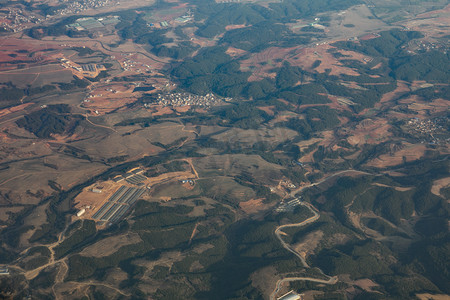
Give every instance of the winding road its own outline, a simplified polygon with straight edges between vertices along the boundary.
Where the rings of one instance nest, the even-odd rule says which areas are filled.
[[[301,205],[307,207],[313,214],[313,216],[299,223],[287,224],[278,226],[275,230],[275,235],[285,249],[294,254],[298,258],[299,258],[305,268],[310,268],[310,267],[305,260],[299,253],[283,240],[281,235],[285,234],[282,230],[286,228],[301,227],[314,222],[320,218],[320,215],[318,211],[312,204],[305,202],[301,202]],[[338,282],[338,278],[335,276],[332,277],[325,274],[319,268],[319,270],[324,276],[328,277],[328,280],[309,277],[288,277],[277,280],[276,286],[274,290],[270,296],[270,300],[274,300],[277,294],[280,290],[283,284],[287,282],[300,281],[308,281],[332,285]],[[341,171],[334,174],[325,178],[318,182],[307,185],[295,190],[291,191],[290,196],[293,197],[304,189],[307,188],[318,185],[334,177],[342,174],[351,172],[356,173],[363,174],[367,175],[368,173],[351,169],[349,170]]]
[[[301,227],[314,222],[320,218],[320,215],[317,210],[310,204],[302,201],[301,205],[309,208],[314,215],[311,217],[299,223],[281,225],[276,228],[275,233],[277,238],[285,249],[292,253],[298,258],[299,258],[305,268],[310,268],[310,267],[302,256],[294,249],[282,239],[281,234],[285,232],[281,231],[286,228]],[[338,282],[337,276],[331,277],[326,275],[319,269],[323,275],[328,277],[328,280],[314,278],[308,277],[288,277],[277,280],[276,286],[270,297],[271,300],[274,300],[277,294],[280,290],[283,284],[287,282],[300,281],[308,281],[326,284],[334,284]],[[313,185],[309,185],[302,188],[308,187]]]
[[[307,224],[315,222],[320,216],[318,212],[312,208],[309,204],[305,203],[301,203],[301,205],[308,207],[313,213],[315,215],[299,223],[291,224],[287,224],[279,226],[276,228],[275,233],[276,236],[284,248],[291,252],[292,253],[299,258],[304,266],[304,267],[309,268],[309,266],[303,257],[297,252],[288,244],[283,240],[281,236],[284,232],[282,230],[286,228],[299,227],[307,225]]]

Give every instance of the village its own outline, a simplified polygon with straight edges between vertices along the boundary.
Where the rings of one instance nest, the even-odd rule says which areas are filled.
[[[39,17],[35,15],[27,15],[22,8],[12,7],[5,11],[0,12],[0,29],[7,32],[18,32],[36,24],[39,24],[43,22],[45,18]]]
[[[89,9],[104,7],[110,5],[118,4],[120,2],[113,0],[82,0],[80,1],[71,1],[59,6],[55,6],[55,8],[50,14],[42,15],[31,13],[25,8],[19,5],[8,8],[8,10],[0,12],[0,30],[12,32],[19,32],[23,30],[52,19],[56,16],[61,16],[77,14]]]
[[[222,99],[218,97],[211,93],[204,95],[196,95],[188,93],[172,93],[168,94],[158,94],[157,99],[159,105],[176,107],[183,106],[195,106],[204,107],[208,108],[212,106],[217,105],[221,102]],[[224,101],[230,101],[232,98],[225,98]]]
[[[62,15],[60,16],[67,15],[76,14],[88,9],[104,7],[111,4],[115,4],[119,2],[117,1],[105,0],[83,0],[79,1],[69,1],[67,7],[60,9],[55,12],[56,15]]]
[[[449,119],[442,117],[435,118],[426,120],[422,120],[418,118],[414,118],[410,119],[407,123],[407,131],[411,134],[423,138],[422,143],[426,143],[440,145],[449,144],[450,140],[446,131],[446,122],[447,124]]]

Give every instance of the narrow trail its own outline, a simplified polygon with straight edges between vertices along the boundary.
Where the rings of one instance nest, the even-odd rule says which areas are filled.
[[[198,180],[200,178],[198,173],[197,172],[197,171],[194,166],[192,162],[192,159],[190,158],[188,159],[182,159],[185,161],[190,165],[192,171],[195,175]]]
[[[61,297],[59,297],[56,291],[56,285],[63,282],[64,279],[67,273],[69,268],[65,260],[61,260],[62,263],[55,278],[55,282],[52,286],[52,292],[56,300],[61,299]],[[62,271],[64,267],[64,272],[62,272]]]
[[[288,277],[290,278],[285,278],[278,281],[277,280],[277,285],[273,295],[272,293],[270,300],[271,299],[275,299],[275,296],[278,292],[283,284],[287,282],[302,281],[308,281],[325,284],[332,285],[336,284],[338,281],[337,277],[331,277],[327,280],[318,279],[309,277]]]
[[[64,299],[64,296],[57,292],[57,285],[63,283],[66,276],[69,270],[69,267],[67,263],[67,256],[60,259],[55,259],[55,252],[54,248],[61,244],[65,239],[64,235],[66,231],[69,226],[67,225],[65,229],[58,235],[58,240],[50,245],[36,245],[33,247],[39,246],[43,246],[48,248],[50,252],[49,262],[39,267],[32,270],[26,271],[18,266],[12,265],[11,267],[22,271],[24,275],[27,280],[31,280],[38,276],[42,270],[50,266],[57,266],[59,267],[56,275],[55,280],[51,287],[52,293],[55,299]],[[119,294],[125,297],[130,297],[132,296],[123,292],[119,289],[115,287],[105,283],[97,282],[91,280],[86,282],[70,282],[79,288],[87,286],[86,293],[90,285],[102,286],[113,290]],[[25,254],[28,249],[21,252],[21,254]]]
[[[187,127],[184,125],[183,124],[182,131],[184,132],[188,132],[193,133],[198,137],[199,137],[199,133],[196,131],[192,129],[193,130],[188,130],[184,129]]]
[[[68,283],[70,283],[79,288],[83,286],[88,286],[88,287],[92,285],[95,286],[102,286],[108,288],[125,297],[132,297],[132,295],[123,292],[119,289],[111,285],[104,283],[97,282],[93,281],[81,282],[73,282],[69,281]]]
[[[92,125],[98,127],[105,128],[117,133],[118,131],[115,129],[111,127],[104,125],[102,125],[94,123],[90,120],[89,121],[88,115],[86,112],[85,117],[86,121]]]
[[[189,240],[188,245],[190,245],[194,237],[197,232],[197,229],[199,224],[198,221],[195,225],[195,226],[193,230]]]
[[[24,117],[21,115],[14,117],[10,119],[6,120],[2,122],[0,122],[0,125],[11,122],[18,119]]]
[[[99,40],[84,40],[80,39],[80,40],[67,39],[60,39],[57,41],[61,42],[74,43],[78,43],[82,42],[87,43],[96,42],[100,44],[100,45],[105,51],[118,54],[125,55],[131,53],[135,54],[136,53],[140,54],[156,62],[162,63],[166,64],[168,62],[161,60],[159,60],[145,52],[144,53],[145,50],[141,48],[142,51],[127,51],[113,50],[113,49],[109,47],[109,49],[105,46],[103,42]],[[98,49],[97,47],[98,51],[101,51]]]
[[[186,130],[185,127],[187,127],[183,124],[180,124],[181,127],[182,125],[181,131],[185,132],[194,133],[198,138],[199,136],[199,134],[194,130]],[[177,148],[181,148],[183,146],[189,141],[193,139],[192,137],[187,137],[181,144],[177,146]]]
[[[55,253],[54,248],[61,244],[63,240],[63,236],[67,228],[64,231],[60,233],[58,237],[58,241],[49,245],[36,245],[38,246],[42,246],[47,247],[50,252],[50,255],[49,262],[35,269],[28,271],[24,273],[26,280],[30,280],[36,277],[41,271],[47,267],[62,263],[66,265],[67,267],[67,265],[64,258],[59,260],[55,260]],[[58,274],[59,276],[60,270],[59,269],[57,276]],[[64,277],[64,275],[61,279],[61,282]]]
[[[84,115],[86,121],[92,125],[96,127],[106,128],[107,129],[112,130],[112,131],[117,133],[118,131],[112,127],[104,125],[97,124],[93,122],[90,120],[89,119],[88,113],[89,109],[82,107],[80,102],[80,104],[77,107],[81,109],[86,111],[86,113]]]
[[[286,235],[282,230],[286,228],[301,227],[314,222],[320,218],[320,215],[318,211],[312,204],[304,202],[299,203],[308,208],[313,214],[313,216],[299,223],[287,224],[278,226],[275,230],[275,235],[285,249],[294,254],[298,258],[299,258],[305,268],[310,268],[310,267],[305,260],[299,253],[283,240],[282,235]],[[277,280],[276,286],[270,296],[270,300],[274,300],[277,294],[280,290],[283,284],[287,282],[302,281],[308,281],[332,285],[338,283],[338,278],[335,276],[331,277],[323,273],[323,272],[320,268],[319,270],[324,276],[328,277],[328,280],[308,277],[288,277]],[[369,175],[369,173],[351,169],[335,173],[317,182],[304,186],[292,191],[289,195],[294,198],[296,194],[307,188],[319,185],[334,177],[342,174],[351,172],[356,173],[362,174]]]

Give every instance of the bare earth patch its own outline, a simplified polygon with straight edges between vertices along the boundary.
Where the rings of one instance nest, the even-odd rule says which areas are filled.
[[[235,29],[243,28],[248,27],[244,24],[238,24],[234,25],[227,25],[225,28],[227,31]]]
[[[446,177],[448,178],[445,178],[434,181],[431,191],[432,193],[438,196],[443,196],[440,194],[440,190],[443,188],[450,186],[450,177]]]
[[[429,114],[429,113],[433,113],[446,112],[450,106],[450,101],[442,99],[437,99],[431,102],[427,102],[423,101],[417,96],[412,96],[405,99],[400,100],[399,103],[408,105],[408,109],[410,109],[418,112],[420,116],[425,116]]]
[[[259,109],[265,112],[269,115],[272,116],[274,115],[274,111],[272,110],[276,107],[272,106],[264,106],[262,107],[256,107]]]
[[[191,106],[189,105],[185,105],[187,106],[174,107],[174,110],[179,113],[184,113],[190,110],[191,108]]]
[[[296,145],[298,146],[301,151],[303,151],[311,145],[315,144],[313,143],[317,143],[323,140],[320,138],[310,138],[312,139],[302,141],[297,143]]]
[[[385,119],[378,119],[372,120],[366,119],[358,124],[355,128],[350,131],[347,140],[351,145],[366,144],[364,143],[373,144],[377,144],[392,135],[389,131],[391,127]]]
[[[107,200],[121,185],[120,183],[116,183],[112,181],[108,181],[104,182],[100,182],[84,188],[82,192],[74,199],[75,207],[77,209],[85,208],[86,212],[83,216],[83,218],[89,218],[95,213],[96,209],[101,207]],[[95,188],[101,190],[101,193],[94,192],[91,190]],[[86,207],[90,207],[89,209]]]
[[[96,115],[102,115],[110,112],[117,109],[125,106],[128,104],[135,102],[140,95],[140,93],[133,93],[134,86],[125,86],[116,84],[114,85],[109,85],[101,87],[91,91],[90,96],[83,102],[82,107],[91,110],[91,114]]]
[[[273,292],[273,287],[276,283],[278,279],[276,267],[270,266],[269,267],[263,268],[255,272],[250,276],[252,283],[252,285],[261,291],[263,295],[269,295]]]
[[[258,81],[264,78],[275,78],[276,74],[271,70],[276,67],[281,67],[281,63],[285,58],[289,56],[289,52],[296,48],[285,48],[271,47],[259,53],[252,54],[252,56],[248,59],[241,61],[241,70],[249,70],[250,67],[255,67],[255,69],[252,69],[252,74],[247,81]]]
[[[447,30],[442,30],[442,28],[448,28],[450,25],[450,5],[448,5],[444,8],[439,10],[430,11],[422,14],[417,15],[414,19],[407,22],[402,22],[402,25],[408,27],[412,30],[417,30],[425,33],[426,36],[435,37],[442,37],[447,34]]]
[[[104,257],[110,255],[114,253],[121,247],[127,245],[136,244],[142,241],[138,234],[134,233],[127,233],[127,234],[116,236],[109,237],[102,240],[84,249],[80,254],[81,255],[91,257]]]
[[[398,96],[399,94],[404,93],[410,91],[410,89],[407,84],[406,82],[402,81],[398,80],[400,81],[397,81],[397,88],[394,90],[390,92],[384,94],[381,99],[380,103],[383,103],[388,102],[392,100]],[[381,105],[377,104],[376,107],[380,106]]]
[[[380,286],[371,280],[369,279],[360,279],[353,282],[353,284],[357,286],[366,291],[372,291],[374,287]]]
[[[23,207],[18,206],[16,207],[2,207],[0,210],[0,221],[6,221],[9,219],[10,215],[10,214],[14,214],[19,212],[24,209],[23,208]]]
[[[371,59],[362,54],[356,52],[343,50],[338,50],[334,47],[327,44],[323,44],[313,48],[305,48],[298,50],[298,54],[292,57],[289,61],[292,65],[296,65],[311,71],[315,70],[317,72],[322,73],[326,72],[326,69],[331,69],[330,75],[339,75],[344,74],[354,76],[361,75],[355,70],[345,66],[329,52],[327,52],[331,49],[335,49],[340,53],[348,57],[345,59],[356,60],[365,63]],[[320,60],[321,64],[313,70],[312,66],[316,60]]]
[[[396,187],[383,184],[379,183],[373,183],[372,185],[383,187],[387,187],[392,188],[398,191],[401,191],[402,192],[411,190],[413,187]]]
[[[295,251],[301,255],[305,260],[308,255],[312,254],[315,249],[316,248],[323,237],[324,233],[319,230],[314,232],[307,234],[302,242],[298,243],[294,246]]]
[[[16,106],[12,107],[3,109],[0,110],[0,117],[3,117],[11,113],[12,113],[23,110],[27,107],[35,103],[25,103],[27,104],[23,104]]]
[[[416,298],[417,297],[421,300],[450,300],[450,296],[448,295],[440,294],[434,295],[426,293],[424,294],[416,294]]]
[[[242,210],[246,213],[249,214],[253,214],[257,213],[261,211],[268,210],[266,209],[272,205],[262,203],[264,202],[263,201],[263,198],[259,198],[261,199],[252,199],[245,202],[240,202],[239,205]]]
[[[158,110],[154,113],[152,113],[152,116],[159,116],[167,114],[172,114],[173,112],[173,110],[169,107],[158,106],[157,109]]]
[[[424,154],[426,149],[426,145],[421,144],[417,145],[413,145],[408,143],[404,143],[404,147],[403,149],[391,154],[383,154],[367,163],[367,166],[370,166],[378,168],[383,168],[389,166],[393,166],[401,164],[406,160],[406,162],[414,161],[420,159]]]

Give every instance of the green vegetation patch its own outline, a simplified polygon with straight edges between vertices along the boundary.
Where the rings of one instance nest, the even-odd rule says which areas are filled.
[[[197,184],[199,185],[202,190],[204,195],[213,199],[230,204],[235,206],[241,202],[247,201],[255,197],[255,192],[251,188],[247,187],[241,185],[231,178],[225,177],[216,177],[212,179],[207,179],[197,180]]]
[[[80,225],[79,229],[75,231],[68,237],[61,242],[58,246],[54,248],[55,254],[55,258],[60,258],[79,247],[88,239],[94,236],[96,232],[95,222],[91,220],[83,220]]]
[[[379,57],[387,57],[389,58],[399,54],[403,51],[401,46],[405,46],[411,40],[423,37],[422,33],[415,31],[402,31],[398,29],[392,29],[394,30],[380,32],[379,37],[372,39],[361,41],[357,43],[351,41],[339,42],[334,43],[333,45],[339,48],[349,50],[360,52],[370,56]]]
[[[0,90],[0,109],[5,108],[11,106],[20,104],[19,100],[24,96],[24,92],[23,90],[16,87],[11,84],[10,84],[6,87],[2,87]]]
[[[215,47],[209,47],[201,51],[193,58],[184,60],[180,65],[174,67],[171,72],[181,83],[184,88],[195,94],[206,94],[212,91],[220,95],[228,97],[234,97],[240,94],[246,85],[249,73],[240,72],[240,66],[238,62],[232,60],[230,56],[225,53],[226,47],[217,46]]]
[[[399,80],[411,81],[418,80],[423,80],[431,82],[437,82],[448,83],[450,80],[450,53],[445,53],[437,51],[432,51],[424,53],[408,56],[404,56],[396,57],[391,59],[391,65],[395,78]]]
[[[306,139],[310,138],[310,137],[314,132],[321,131],[334,127],[340,123],[335,110],[329,108],[324,106],[308,108],[303,111],[305,118],[291,118],[287,121],[280,124],[285,126],[298,132],[302,136]]]
[[[361,2],[357,0],[346,0],[337,2],[330,0],[308,0],[299,2],[291,0],[277,3],[270,3],[268,8],[253,4],[246,4],[226,3],[202,5],[197,5],[196,16],[197,21],[206,18],[206,22],[197,30],[196,34],[203,37],[211,38],[221,33],[225,30],[225,26],[232,24],[242,24],[257,25],[267,23],[275,27],[277,23],[285,23],[302,18],[309,17],[321,12],[337,10],[342,10]]]
[[[73,130],[77,125],[79,118],[80,117],[70,116],[70,107],[66,104],[59,104],[55,105],[50,105],[40,110],[31,113],[16,121],[17,125],[31,132],[40,138],[51,138],[52,134],[61,134],[71,129]]]
[[[313,260],[315,264],[321,268],[326,274],[351,274],[353,279],[369,277],[370,278],[376,275],[387,274],[391,274],[392,270],[389,268],[390,264],[389,260],[390,250],[375,242],[365,241],[360,243],[349,243],[345,246],[330,250],[323,250],[317,254]],[[380,253],[376,256],[370,253]]]

